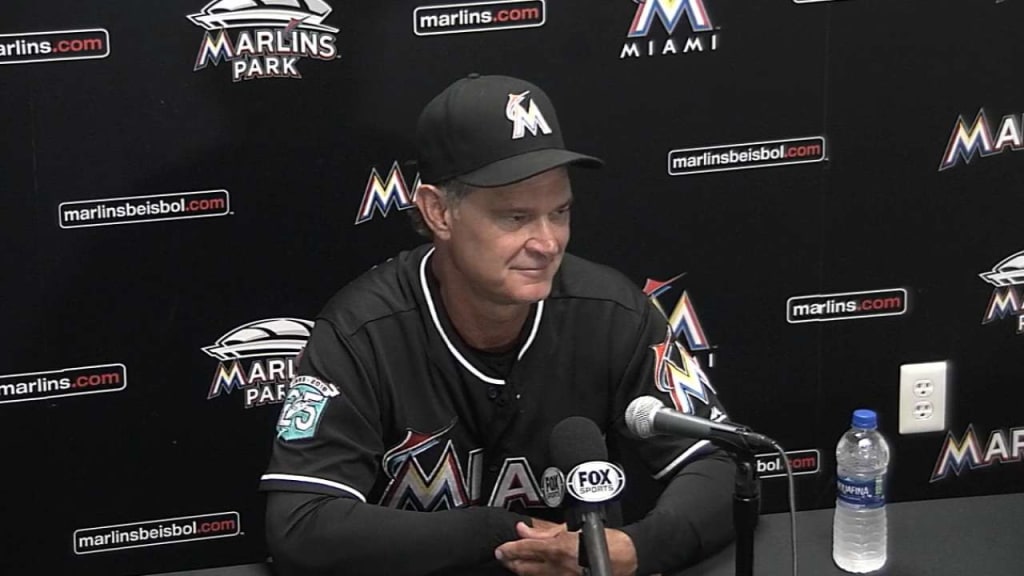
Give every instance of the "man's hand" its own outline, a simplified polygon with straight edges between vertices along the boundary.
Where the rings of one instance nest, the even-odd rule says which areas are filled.
[[[567,531],[565,524],[556,524],[535,518],[533,528],[520,521],[516,527],[520,540],[505,543],[495,550],[495,556],[509,570],[521,576],[578,575],[582,573],[577,555],[579,547],[579,533]],[[605,530],[613,572],[614,576],[629,576],[634,575],[637,567],[636,551],[630,538],[622,531],[611,529]]]

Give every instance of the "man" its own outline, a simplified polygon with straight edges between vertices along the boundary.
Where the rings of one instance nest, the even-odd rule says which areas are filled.
[[[550,463],[546,448],[552,427],[568,416],[585,416],[599,425],[614,450],[633,450],[667,486],[655,508],[641,522],[605,531],[615,574],[654,573],[685,565],[721,547],[731,536],[732,464],[704,442],[667,438],[638,441],[629,436],[624,421],[625,406],[637,396],[653,393],[678,409],[708,417],[723,415],[699,366],[675,343],[666,320],[635,286],[618,273],[567,254],[572,193],[567,165],[600,166],[600,160],[566,150],[552,104],[538,87],[516,78],[473,75],[453,83],[425,107],[417,126],[420,181],[415,197],[419,218],[432,243],[402,254],[364,274],[337,294],[319,315],[281,413],[272,461],[260,484],[268,494],[268,542],[282,574],[578,574],[578,533],[566,531],[563,510],[549,506],[540,482]]]

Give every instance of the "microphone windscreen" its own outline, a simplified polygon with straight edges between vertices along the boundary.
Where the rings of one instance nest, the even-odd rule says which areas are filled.
[[[602,433],[596,424],[588,418],[577,416],[572,416],[561,421],[553,428],[549,443],[549,451],[552,462],[562,473],[567,473],[581,463],[592,461],[606,461],[608,457],[607,448]]]
[[[654,430],[654,416],[658,410],[664,407],[662,403],[658,398],[651,396],[643,396],[635,399],[628,405],[625,414],[625,419],[628,429],[639,438],[647,438],[657,434]]]

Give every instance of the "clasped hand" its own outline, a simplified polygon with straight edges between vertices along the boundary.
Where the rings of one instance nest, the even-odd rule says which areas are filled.
[[[575,575],[583,574],[578,561],[579,539],[579,531],[569,532],[565,524],[558,524],[534,518],[532,527],[522,522],[517,523],[516,528],[519,540],[507,542],[495,549],[495,557],[509,570],[520,576]],[[636,552],[631,539],[625,532],[613,529],[605,529],[612,569],[615,576],[631,576],[636,573],[637,563]]]

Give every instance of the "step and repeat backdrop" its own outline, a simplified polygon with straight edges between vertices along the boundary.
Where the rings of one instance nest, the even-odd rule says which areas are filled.
[[[1023,468],[1024,239],[1019,232],[1024,166],[1024,87],[1017,64],[1024,3],[1014,0],[888,2],[881,0],[541,0],[344,2],[340,0],[190,0],[5,2],[0,23],[0,211],[4,231],[0,416],[4,420],[0,573],[137,574],[264,561],[263,500],[256,491],[283,398],[316,313],[335,291],[372,266],[420,242],[406,218],[417,183],[412,134],[421,106],[452,81],[471,72],[519,76],[543,86],[556,104],[569,147],[606,159],[604,170],[573,172],[575,199],[571,252],[621,269],[669,313],[680,339],[703,364],[734,419],[776,439],[790,451],[800,509],[834,504],[834,447],[855,408],[875,408],[893,449],[889,498],[904,501],[1020,491]],[[901,406],[901,365],[944,362],[946,397]],[[769,454],[759,458],[766,512],[785,509],[782,460]],[[657,487],[638,472],[630,475],[630,508],[654,498]],[[925,434],[899,434],[900,414],[927,421]]]

